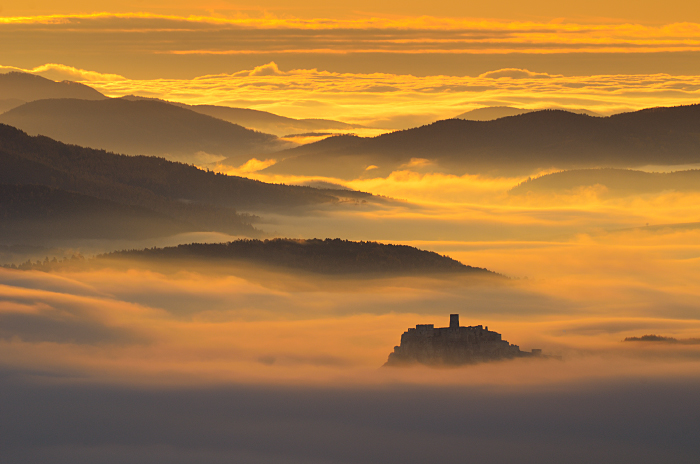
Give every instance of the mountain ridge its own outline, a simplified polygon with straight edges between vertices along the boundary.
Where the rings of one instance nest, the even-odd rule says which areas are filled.
[[[63,142],[132,155],[148,155],[163,156],[173,160],[186,161],[199,153],[237,159],[242,163],[256,155],[265,154],[290,146],[289,142],[282,141],[273,135],[258,132],[209,116],[163,102],[153,101],[132,101],[121,99],[88,100],[72,99],[45,99],[26,103],[0,115],[0,122],[16,127],[32,135],[44,135]]]
[[[634,167],[654,164],[667,165],[700,163],[700,154],[697,149],[700,138],[700,104],[687,106],[654,108],[604,117],[595,117],[558,110],[544,110],[488,121],[444,120],[416,128],[384,134],[371,138],[335,137],[276,153],[281,161],[263,171],[275,174],[304,175],[321,175],[346,179],[363,176],[368,165],[377,165],[371,175],[385,175],[417,158],[433,163],[444,172],[458,175],[486,173],[501,175],[520,175],[550,169],[574,169],[598,167]]]
[[[245,108],[239,108],[220,105],[212,105],[208,104],[194,105],[152,98],[130,95],[120,98],[132,101],[151,100],[159,101],[191,110],[198,113],[213,117],[254,130],[275,135],[279,137],[296,132],[312,132],[322,130],[348,130],[365,128],[365,125],[351,124],[333,120],[309,118],[305,119],[295,119],[260,110]]]
[[[14,99],[26,102],[37,100],[53,98],[74,98],[88,100],[97,100],[106,99],[107,97],[98,91],[84,84],[71,81],[62,81],[58,82],[39,76],[27,73],[13,71],[6,73],[0,73],[0,100]]]

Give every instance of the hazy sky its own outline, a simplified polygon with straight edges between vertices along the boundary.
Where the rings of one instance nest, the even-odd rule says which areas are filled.
[[[642,0],[632,3],[625,0],[594,0],[583,2],[564,2],[553,0],[537,0],[526,2],[514,0],[500,0],[488,2],[441,0],[429,2],[391,0],[380,2],[365,0],[346,0],[331,2],[320,0],[307,0],[296,2],[289,2],[285,0],[243,1],[220,0],[196,2],[185,0],[123,0],[115,1],[85,0],[58,2],[47,0],[33,0],[27,1],[7,0],[2,3],[2,14],[6,16],[21,16],[51,14],[91,13],[107,11],[123,13],[136,11],[163,14],[202,14],[226,16],[292,16],[304,18],[351,18],[373,16],[407,17],[412,16],[467,17],[502,18],[514,20],[591,19],[602,22],[612,21],[650,23],[700,21],[700,8],[697,3],[689,0],[670,0],[660,5],[656,1]]]
[[[389,121],[388,127],[403,127],[452,116],[479,106],[506,105],[532,108],[553,107],[578,108],[585,107],[605,114],[650,106],[683,104],[697,100],[700,69],[700,7],[692,1],[651,2],[599,1],[582,3],[546,1],[456,2],[321,2],[216,2],[204,3],[152,1],[104,2],[56,2],[40,1],[0,3],[0,67],[35,72],[53,79],[88,80],[111,97],[131,93],[194,103],[217,103],[268,110],[292,117],[320,117],[362,122]]]

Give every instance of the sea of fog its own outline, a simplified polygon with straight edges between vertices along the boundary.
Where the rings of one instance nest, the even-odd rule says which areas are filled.
[[[207,463],[524,462],[697,462],[700,446],[694,432],[700,412],[700,345],[622,342],[627,337],[655,334],[683,339],[700,337],[700,230],[692,226],[647,228],[651,225],[696,222],[696,196],[664,193],[653,196],[603,200],[593,191],[570,192],[557,198],[509,199],[503,180],[406,176],[374,181],[376,192],[406,201],[379,207],[358,205],[304,215],[263,214],[259,227],[271,236],[328,237],[401,243],[446,254],[468,265],[488,268],[506,277],[486,279],[467,276],[333,277],[234,265],[208,267],[205,262],[173,267],[137,262],[88,268],[68,266],[49,272],[0,269],[0,454],[6,462],[99,463]],[[524,350],[539,348],[562,359],[521,359],[452,368],[382,368],[405,329],[425,322],[446,327],[450,313],[459,313],[463,325],[485,325]],[[212,233],[132,243],[96,242],[71,245],[71,253],[233,239]]]

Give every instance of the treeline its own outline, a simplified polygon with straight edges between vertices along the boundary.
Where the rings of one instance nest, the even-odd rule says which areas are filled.
[[[213,262],[225,260],[242,261],[319,273],[332,274],[388,273],[397,274],[446,273],[470,273],[496,274],[485,269],[465,265],[447,256],[404,245],[396,245],[365,241],[352,241],[337,239],[322,239],[300,240],[276,238],[268,240],[245,239],[226,243],[212,244],[195,243],[173,247],[120,251],[99,256],[98,259],[106,260],[115,258],[157,260],[177,259],[182,260],[195,259]]]
[[[640,337],[627,337],[622,341],[627,342],[651,342],[673,344],[695,345],[700,344],[700,338],[696,338],[678,339],[673,337],[669,337],[651,334],[647,335],[644,335]]]
[[[84,263],[86,260],[81,253],[71,255],[71,257],[64,257],[61,259],[54,257],[50,259],[47,256],[43,261],[39,260],[33,261],[30,259],[22,263],[18,264],[11,263],[2,265],[3,268],[23,270],[38,270],[47,272],[57,268],[57,267],[72,263],[70,264]]]

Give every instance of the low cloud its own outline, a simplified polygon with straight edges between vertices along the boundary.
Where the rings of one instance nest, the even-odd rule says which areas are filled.
[[[244,71],[234,74],[234,76],[249,76],[253,77],[258,76],[282,76],[287,74],[279,69],[278,65],[274,61],[269,63],[256,67],[252,70],[248,71]]]
[[[488,388],[469,386],[424,386],[396,385],[357,389],[351,387],[221,386],[202,388],[139,388],[31,380],[13,372],[0,371],[0,397],[3,401],[0,442],[5,459],[14,463],[47,462],[66,464],[129,462],[134,464],[237,463],[249,464],[354,463],[418,464],[428,462],[462,462],[465,456],[480,462],[568,463],[585,464],[592,462],[611,464],[626,460],[642,463],[674,462],[693,463],[700,450],[695,431],[700,412],[696,398],[700,383],[696,376],[678,381],[642,381],[635,377],[613,382],[598,380],[564,389],[520,386],[515,388]]]
[[[319,118],[339,120],[387,130],[410,128],[453,117],[456,113],[486,106],[510,106],[527,109],[557,108],[577,110],[583,108],[602,114],[652,107],[696,103],[700,97],[700,80],[697,76],[645,75],[626,75],[564,76],[517,69],[503,69],[484,73],[479,76],[421,76],[390,74],[337,73],[310,69],[295,69],[283,72],[272,62],[239,73],[207,75],[191,79],[147,79],[137,80],[109,79],[84,81],[107,96],[144,95],[190,104],[228,104],[255,108],[294,118]],[[688,90],[678,90],[679,85]],[[392,90],[380,92],[376,89]]]
[[[525,69],[507,68],[494,71],[487,72],[478,76],[481,78],[496,79],[500,78],[523,79],[549,79],[553,77],[545,73],[532,72]]]
[[[42,312],[37,314],[15,313],[2,311],[0,315],[0,339],[9,340],[18,340],[29,343],[54,343],[88,345],[123,344],[143,343],[145,340],[128,329],[111,327],[104,325],[97,321],[92,321],[68,316],[64,314],[53,314]]]
[[[0,72],[7,72],[14,71],[35,74],[53,80],[60,81],[65,80],[90,82],[95,81],[105,82],[122,81],[127,81],[125,77],[115,74],[103,73],[81,69],[61,64],[50,63],[29,69],[25,69],[11,66],[0,66]]]

